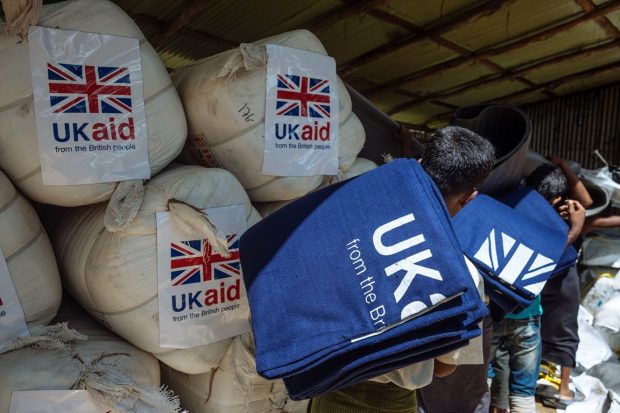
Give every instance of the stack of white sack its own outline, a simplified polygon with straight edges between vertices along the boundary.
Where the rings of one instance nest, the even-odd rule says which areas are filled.
[[[32,334],[37,327],[47,325],[55,316],[61,301],[61,284],[57,266],[52,247],[35,211],[27,199],[18,192],[5,175],[0,172],[0,250],[6,262],[10,279],[2,282],[3,288],[9,288],[7,283],[12,282],[18,303],[9,303],[9,293],[5,290],[0,290],[0,301],[3,301],[3,310],[7,311],[7,305],[14,304],[21,306],[28,329]],[[0,332],[4,333],[9,329],[4,323],[2,328],[7,330]],[[8,338],[1,333],[0,337]]]
[[[207,166],[220,166],[232,172],[240,181],[254,202],[265,202],[295,199],[306,194],[319,186],[323,180],[323,175],[301,177],[297,176],[281,177],[262,175],[262,167],[265,141],[264,130],[266,91],[266,44],[277,44],[326,55],[326,50],[316,36],[305,30],[297,30],[268,38],[207,58],[194,65],[181,69],[172,75],[183,102],[188,121],[190,137],[181,158],[183,162],[198,163]],[[343,172],[350,168],[364,144],[365,134],[362,124],[352,111],[350,95],[339,79],[338,84],[339,112],[339,169]],[[250,108],[254,116],[247,122],[244,108]]]
[[[16,340],[11,343],[11,350],[0,354],[0,413],[7,413],[13,391],[40,390],[86,390],[95,402],[113,413],[174,413],[179,411],[178,400],[168,391],[161,391],[159,364],[157,359],[133,346],[99,325],[84,313],[81,308],[69,300],[60,310],[56,324],[41,328],[31,337]]]
[[[69,292],[88,312],[115,332],[136,346],[153,354],[164,363],[180,371],[192,374],[204,373],[218,366],[232,339],[186,349],[161,348],[159,330],[157,233],[156,212],[170,211],[170,215],[177,224],[198,230],[207,239],[214,235],[207,232],[215,230],[198,210],[234,205],[243,205],[248,228],[261,218],[251,205],[246,193],[233,175],[222,169],[193,166],[175,166],[146,183],[143,199],[134,199],[136,205],[123,204],[118,207],[110,202],[108,217],[112,217],[107,230],[104,221],[106,205],[102,204],[67,210],[53,225],[50,231],[57,255],[64,285]],[[139,207],[134,219],[126,223],[125,207],[131,209]]]
[[[183,407],[193,413],[306,413],[308,401],[293,401],[289,399],[282,380],[266,380],[257,374],[254,354],[255,350],[250,333],[235,337],[219,367],[211,372],[197,375],[190,375],[176,371],[166,366],[162,366],[162,381],[179,395]]]
[[[377,167],[377,164],[370,160],[363,158],[357,158],[351,167],[347,171],[340,173],[336,176],[325,177],[322,183],[317,189],[319,189],[338,182],[358,176]],[[259,203],[255,203],[254,205],[263,218],[268,216],[293,201],[280,201]]]
[[[66,206],[77,206],[101,202],[111,198],[118,182],[60,186],[43,186],[38,146],[28,43],[15,36],[0,34],[0,61],[3,75],[0,81],[0,133],[0,167],[27,197],[38,202]],[[139,38],[148,141],[148,155],[151,174],[158,173],[181,152],[187,133],[187,127],[182,105],[165,67],[156,52],[146,40],[132,19],[116,5],[106,0],[77,0],[43,6],[37,25],[63,29]]]

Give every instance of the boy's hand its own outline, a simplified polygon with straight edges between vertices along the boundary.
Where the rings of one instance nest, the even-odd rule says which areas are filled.
[[[567,164],[565,160],[557,156],[553,155],[547,157],[547,160],[553,164],[561,168],[564,166],[567,166]]]
[[[578,201],[572,200],[567,200],[565,204],[559,207],[559,211],[561,216],[569,221],[570,226],[567,245],[573,243],[577,239],[583,228],[585,220],[585,208]]]

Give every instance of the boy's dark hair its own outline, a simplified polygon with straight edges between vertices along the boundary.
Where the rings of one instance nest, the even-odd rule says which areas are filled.
[[[569,192],[567,179],[560,168],[552,164],[544,163],[535,169],[529,176],[525,178],[525,185],[534,189],[538,192],[548,201],[550,201],[557,196],[564,197],[568,196]]]
[[[436,131],[426,145],[421,164],[423,168],[437,186],[444,197],[456,195],[474,189],[488,176],[495,162],[495,148],[488,140],[465,128],[454,126],[450,126]]]

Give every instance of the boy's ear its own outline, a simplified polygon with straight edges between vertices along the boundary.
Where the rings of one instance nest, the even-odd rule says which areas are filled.
[[[478,192],[479,191],[475,190],[468,194],[464,194],[459,200],[459,203],[461,207],[462,208],[475,198],[478,194]]]

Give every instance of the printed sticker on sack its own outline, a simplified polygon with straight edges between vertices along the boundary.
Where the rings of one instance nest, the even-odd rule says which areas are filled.
[[[249,305],[240,267],[239,239],[247,227],[244,205],[234,205],[203,210],[217,231],[216,236],[228,245],[228,254],[218,253],[203,235],[188,234],[179,228],[169,212],[157,212],[158,292],[160,335],[160,346],[166,348],[188,348],[206,344],[245,333],[250,330],[249,317]]]
[[[73,185],[150,178],[148,154],[148,141],[143,94],[143,86],[139,40],[133,38],[32,26],[29,32],[30,57],[38,144],[43,181],[44,185]]]
[[[22,337],[30,335],[26,322],[24,313],[7,266],[5,257],[0,249],[0,349],[6,346],[9,342],[18,337]]]
[[[289,176],[337,175],[338,169],[339,106],[336,67],[334,59],[328,56],[283,46],[268,44],[266,47],[268,55],[266,85],[265,127],[265,140],[264,157],[262,173],[266,175]]]
[[[100,406],[95,402],[86,390],[34,390],[30,391],[12,391],[8,413],[65,413],[69,412],[90,413],[110,413],[111,410]]]

